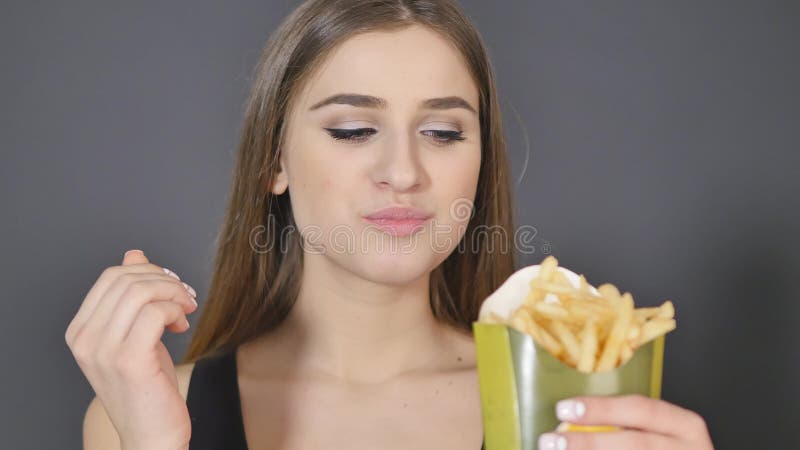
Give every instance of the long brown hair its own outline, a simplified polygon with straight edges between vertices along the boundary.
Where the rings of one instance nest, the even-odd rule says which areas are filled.
[[[482,161],[472,215],[459,248],[466,247],[466,251],[455,250],[430,275],[430,303],[434,316],[439,320],[469,333],[483,300],[514,271],[513,206],[507,157],[493,73],[482,38],[454,0],[310,0],[302,3],[285,19],[267,42],[255,71],[253,84],[247,102],[226,214],[217,242],[217,251],[209,292],[183,362],[192,362],[209,354],[230,350],[276,327],[289,313],[299,292],[303,250],[296,233],[282,233],[287,229],[296,229],[287,192],[276,196],[271,191],[277,167],[287,109],[308,78],[336,45],[356,34],[371,31],[395,30],[415,24],[426,26],[448,39],[460,52],[478,88]]]

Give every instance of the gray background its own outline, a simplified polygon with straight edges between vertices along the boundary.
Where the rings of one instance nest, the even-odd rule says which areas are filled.
[[[642,305],[673,299],[680,327],[667,340],[664,398],[703,413],[719,449],[797,448],[800,365],[796,274],[800,268],[799,209],[799,9],[796,2],[751,1],[485,2],[474,0],[463,3],[485,38],[498,75],[516,182],[518,223],[537,227],[538,252],[520,260],[521,265],[538,262],[547,248],[593,282],[610,281],[631,291]],[[64,331],[88,289],[104,267],[119,263],[124,249],[143,248],[154,261],[173,269],[200,291],[201,306],[211,270],[213,244],[223,213],[249,73],[268,34],[296,2],[277,1],[221,2],[197,1],[111,5],[106,2],[24,2],[5,4],[0,19],[0,99],[2,209],[0,335],[2,361],[0,447],[12,449],[79,449],[82,417],[92,392],[63,341]],[[189,337],[169,334],[165,339],[177,360]],[[526,166],[526,139],[531,145]]]

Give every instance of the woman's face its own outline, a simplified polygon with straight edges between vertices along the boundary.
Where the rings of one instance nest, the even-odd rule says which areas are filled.
[[[343,269],[372,282],[395,285],[406,284],[430,272],[454,250],[466,228],[475,196],[481,161],[478,90],[457,50],[435,32],[420,26],[413,26],[399,31],[367,33],[355,36],[338,46],[304,87],[290,107],[284,144],[281,150],[281,169],[272,191],[279,194],[288,189],[298,230],[305,238],[306,252],[316,254]],[[364,218],[386,206],[411,206],[429,214],[430,218],[411,234],[397,233],[398,228],[380,228],[388,223]]]

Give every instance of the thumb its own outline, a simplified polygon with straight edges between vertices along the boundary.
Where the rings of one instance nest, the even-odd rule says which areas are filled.
[[[142,250],[136,249],[132,249],[134,250],[129,250],[125,253],[123,258],[122,265],[137,264],[144,264],[149,263],[148,258],[144,254]]]

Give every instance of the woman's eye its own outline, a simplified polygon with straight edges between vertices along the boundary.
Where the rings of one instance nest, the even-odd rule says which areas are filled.
[[[369,128],[341,129],[329,128],[324,128],[334,139],[339,140],[359,141],[363,141],[371,135],[376,133],[377,129]]]
[[[348,129],[324,128],[335,140],[344,140],[358,142],[363,141],[378,131],[373,128],[360,128]],[[423,130],[422,134],[433,138],[436,143],[442,145],[448,145],[465,139],[462,131],[446,130]]]
[[[447,145],[452,144],[458,141],[462,141],[465,139],[462,131],[446,130],[426,130],[421,133],[433,137],[436,142],[440,144]]]

